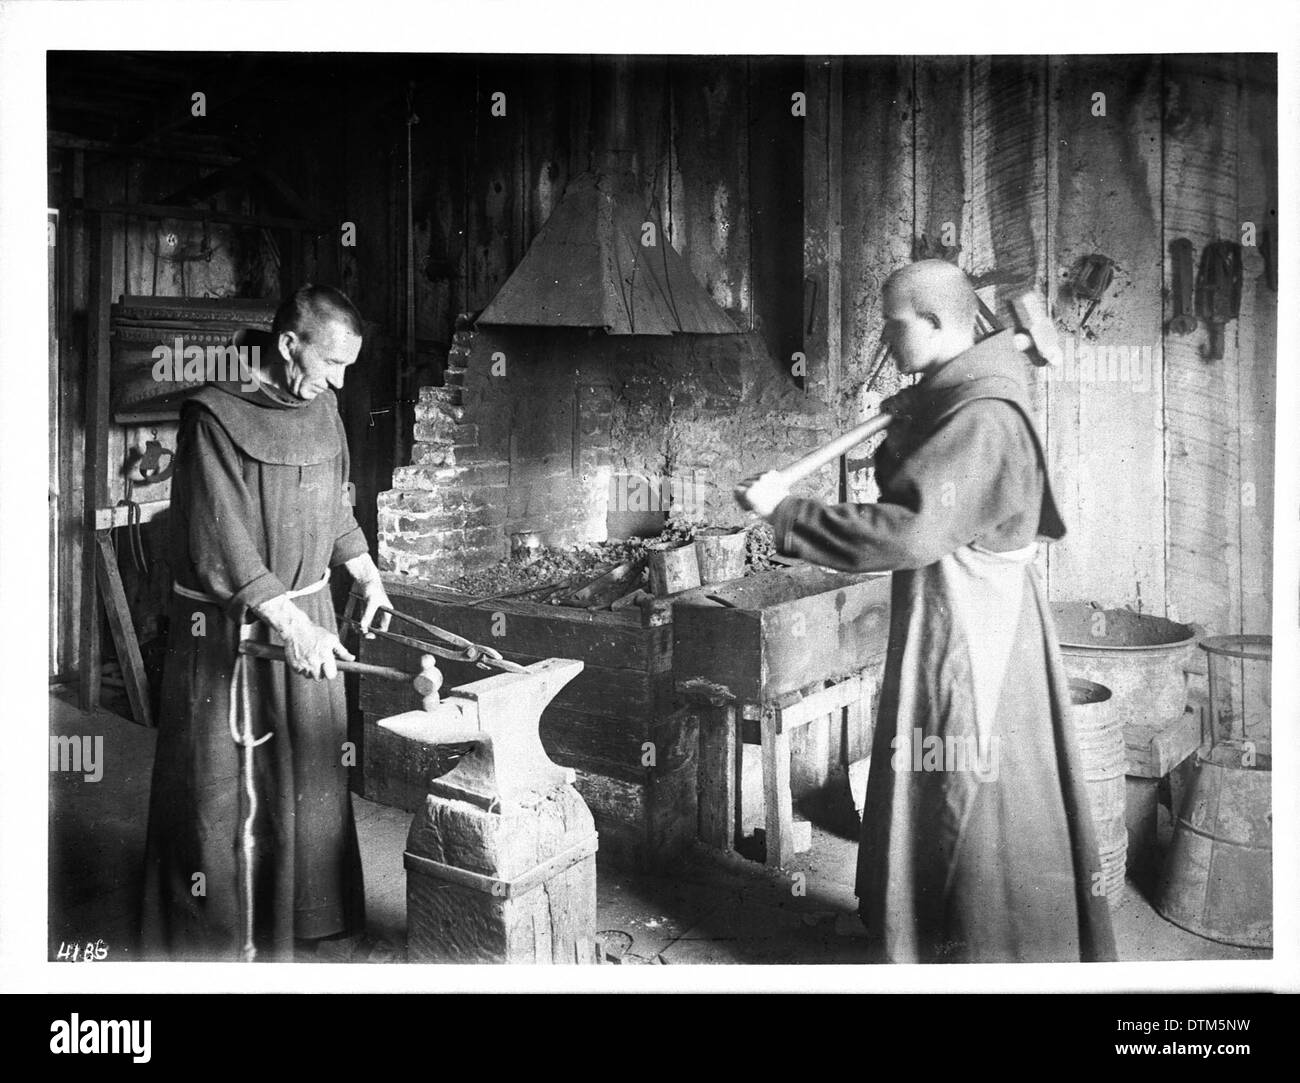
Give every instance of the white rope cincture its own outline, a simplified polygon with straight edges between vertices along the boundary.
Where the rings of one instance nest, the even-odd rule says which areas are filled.
[[[244,941],[240,953],[241,961],[252,962],[256,957],[254,938],[254,863],[256,847],[253,827],[257,809],[253,750],[273,737],[274,731],[270,730],[258,739],[253,736],[247,673],[247,656],[237,652],[232,672],[230,687],[229,726],[232,739],[241,749],[241,772],[246,802],[246,811],[240,834],[239,890]],[[240,627],[240,643],[250,639],[254,625],[247,622]]]

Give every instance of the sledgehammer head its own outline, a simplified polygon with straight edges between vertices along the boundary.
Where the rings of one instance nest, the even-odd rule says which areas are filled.
[[[1059,366],[1063,360],[1055,326],[1047,312],[1045,303],[1036,291],[1028,290],[1011,297],[1010,304],[1015,323],[1015,346],[1025,352],[1034,364],[1041,366]]]

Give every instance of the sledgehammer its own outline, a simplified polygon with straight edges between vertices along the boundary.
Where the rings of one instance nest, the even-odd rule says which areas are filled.
[[[1055,328],[1039,295],[1033,291],[1024,291],[1011,299],[1010,306],[1014,318],[1013,345],[1039,367],[1060,365],[1061,354]],[[889,413],[881,412],[841,435],[831,440],[777,471],[786,485],[791,486],[860,444],[886,429],[893,419]],[[735,491],[738,498],[749,485],[743,481]],[[995,334],[1010,333],[1004,329]]]

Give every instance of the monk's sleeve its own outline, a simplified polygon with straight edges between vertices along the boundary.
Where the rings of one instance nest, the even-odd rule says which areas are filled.
[[[1023,461],[1023,422],[1013,406],[997,400],[976,400],[959,409],[910,455],[891,479],[887,503],[830,505],[791,496],[782,501],[771,518],[778,550],[822,565],[853,572],[886,571],[922,568],[967,545],[1021,509],[1025,499],[1026,469],[1038,464]]]
[[[353,558],[369,551],[369,547],[363,532],[357,523],[352,509],[354,489],[348,484],[350,479],[350,458],[346,436],[340,419],[339,424],[341,447],[340,497],[334,535],[335,539],[329,562],[331,568],[345,563]]]
[[[267,567],[248,524],[257,521],[258,506],[242,475],[242,455],[212,414],[200,409],[186,416],[190,427],[188,446],[189,512],[189,548],[201,589],[217,597],[228,598],[227,610],[238,617],[246,608],[255,607],[286,592],[286,587]]]

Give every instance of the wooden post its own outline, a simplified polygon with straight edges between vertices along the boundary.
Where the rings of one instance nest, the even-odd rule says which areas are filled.
[[[808,365],[805,388],[822,400],[833,404],[838,398],[841,379],[841,312],[842,94],[842,62],[834,60],[812,60],[806,67],[807,112],[804,143],[804,255],[805,311],[803,316],[804,350]]]
[[[788,732],[782,732],[780,709],[764,706],[761,719],[761,753],[763,760],[763,775],[766,846],[766,866],[781,868],[794,853],[793,834],[793,811],[790,784],[790,741]]]
[[[737,808],[739,789],[736,782],[739,765],[738,744],[738,712],[735,704],[725,704],[720,706],[701,706],[700,711],[698,774],[698,811],[699,839],[709,845],[728,852],[733,850],[738,821]]]
[[[107,485],[106,458],[109,415],[110,315],[113,250],[104,214],[93,214],[90,223],[90,267],[91,283],[87,314],[88,329],[85,410],[85,456],[83,506],[82,586],[80,612],[80,668],[79,697],[82,710],[94,710],[99,704],[101,660],[97,566],[99,545],[95,530],[95,513],[105,500]]]
[[[864,670],[859,676],[859,681],[854,694],[847,704],[844,735],[844,765],[849,766],[870,755],[873,731],[872,700],[874,689],[874,677],[870,670]]]

